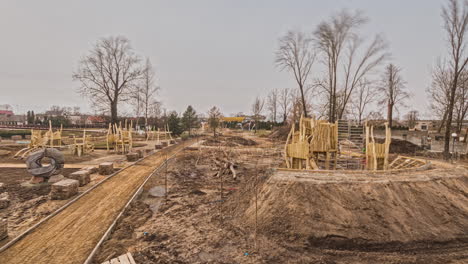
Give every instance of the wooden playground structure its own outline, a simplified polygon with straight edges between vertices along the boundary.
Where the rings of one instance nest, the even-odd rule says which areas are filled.
[[[339,125],[338,121],[334,123],[330,123],[324,120],[318,120],[301,116],[297,130],[295,125],[292,126],[287,138],[284,151],[285,155],[285,161],[287,169],[310,170],[336,170],[338,162],[341,164],[352,164],[351,160],[360,164],[364,164],[364,169],[369,170],[386,170],[395,168],[389,165],[389,152],[391,141],[391,130],[385,122],[385,139],[383,143],[377,143],[374,134],[374,127],[365,123],[365,138],[364,138],[362,126],[356,126],[354,130],[348,125]],[[397,163],[409,164],[399,157]],[[341,168],[350,169],[352,166],[341,166]],[[415,161],[410,164],[420,164]],[[365,145],[360,146],[364,140]],[[356,166],[352,168],[359,168],[362,166]]]
[[[49,130],[42,134],[42,130],[37,130],[31,129],[31,138],[30,142],[27,147],[22,149],[15,154],[14,157],[23,159],[30,153],[40,149],[50,147],[50,148],[57,147],[62,147],[62,136],[63,126],[61,125],[59,130],[53,131],[51,121],[49,121]]]
[[[160,131],[160,129],[147,131],[146,141],[150,140],[154,140],[156,136],[156,142],[159,143],[160,143],[161,140],[173,140],[172,135],[172,133],[169,129],[168,125],[166,124],[163,131]]]

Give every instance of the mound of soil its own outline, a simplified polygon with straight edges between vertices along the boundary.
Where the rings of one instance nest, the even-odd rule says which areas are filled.
[[[362,182],[326,183],[323,178],[316,181],[306,180],[280,180],[273,177],[265,184],[259,193],[258,214],[259,231],[282,241],[292,241],[312,248],[377,250],[402,247],[406,245],[448,243],[454,241],[468,242],[468,184],[468,174],[465,169],[461,176],[459,171],[448,172],[435,170],[420,172],[422,176],[432,173],[447,175],[458,172],[459,177],[441,178],[435,180],[399,181],[367,180]],[[250,206],[245,212],[244,223],[255,225],[255,204],[252,200]]]
[[[282,140],[286,140],[291,128],[290,126],[284,126],[280,127],[276,127],[272,129],[272,131],[268,137],[271,139]]]
[[[419,151],[423,151],[423,148],[411,142],[404,140],[403,140],[392,138],[389,151],[390,153],[401,154],[414,154]],[[381,138],[376,138],[376,142],[379,143],[384,143],[385,140]]]
[[[408,141],[396,139],[392,139],[390,146],[389,152],[392,153],[409,154],[413,154],[419,151],[423,150],[423,148],[419,146]]]

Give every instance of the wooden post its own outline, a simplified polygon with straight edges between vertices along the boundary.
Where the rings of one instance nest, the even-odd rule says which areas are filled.
[[[165,198],[167,204],[168,201],[168,182],[167,178],[168,166],[167,149],[165,152]]]

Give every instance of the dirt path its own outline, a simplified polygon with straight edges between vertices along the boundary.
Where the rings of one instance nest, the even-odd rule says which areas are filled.
[[[150,173],[164,162],[166,151],[170,155],[183,148],[183,145],[177,145],[155,154],[135,165],[126,169],[114,176],[106,182],[84,196],[61,212],[44,223],[24,238],[0,254],[1,263],[46,263],[50,264],[57,263],[83,263],[91,251],[132,195]]]

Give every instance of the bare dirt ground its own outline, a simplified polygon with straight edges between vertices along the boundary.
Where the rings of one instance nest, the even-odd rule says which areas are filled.
[[[468,175],[463,168],[455,169],[449,165],[445,168],[405,175],[383,175],[379,176],[353,175],[329,175],[286,178],[275,173],[273,168],[282,162],[279,152],[281,148],[271,149],[271,142],[250,136],[259,144],[230,147],[229,138],[220,139],[219,147],[188,151],[169,165],[167,174],[169,190],[167,199],[156,190],[164,190],[165,174],[161,173],[152,178],[147,184],[141,199],[136,202],[117,226],[110,238],[102,245],[94,263],[99,263],[130,251],[138,263],[467,263],[468,256]],[[222,169],[226,159],[236,165],[237,179],[233,179],[231,172]],[[258,194],[257,223],[255,219],[255,189]]]
[[[103,184],[90,191],[68,207],[41,225],[25,237],[0,254],[1,263],[83,263],[89,254],[131,196],[150,173],[164,161],[164,153],[175,151],[183,147],[181,145],[167,148],[128,168],[115,175]]]

